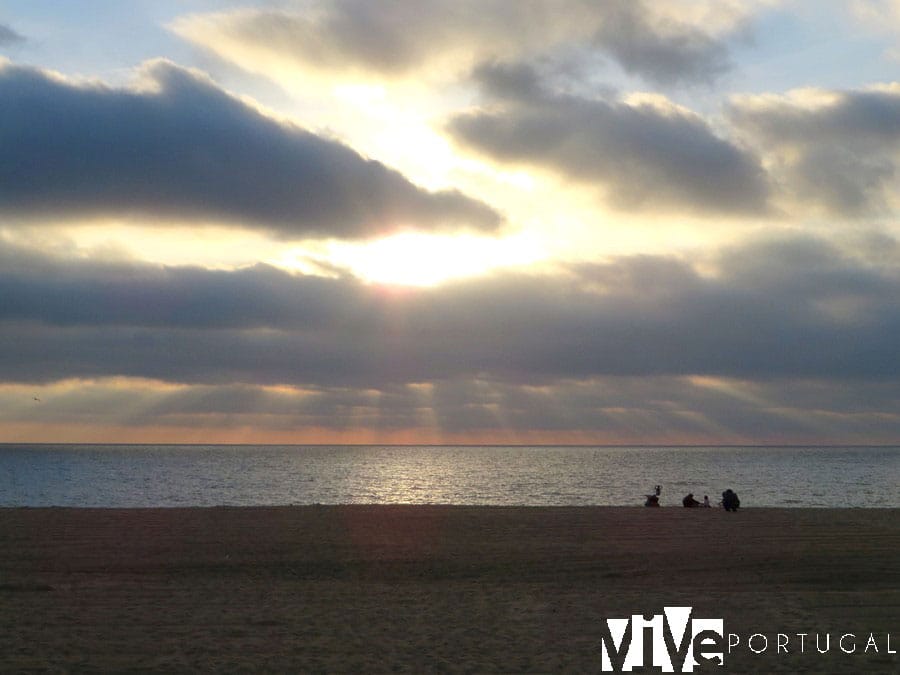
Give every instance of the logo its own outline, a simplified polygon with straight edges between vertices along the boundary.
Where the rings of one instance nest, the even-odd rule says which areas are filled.
[[[639,614],[626,618],[607,619],[601,627],[601,669],[605,672],[653,671],[667,673],[692,673],[697,668],[721,667],[725,665],[725,656],[737,652],[744,658],[775,658],[791,654],[807,655],[811,658],[829,658],[829,654],[854,655],[892,659],[899,651],[892,647],[892,634],[847,632],[840,633],[800,632],[754,633],[744,636],[732,633],[724,634],[724,619],[692,618],[693,607],[664,607],[663,613],[648,618]]]
[[[664,613],[655,615],[650,620],[638,614],[622,619],[607,619],[602,631],[602,672],[629,672],[647,666],[660,668],[663,673],[680,672],[687,673],[694,672],[695,667],[706,664],[723,665],[726,648],[723,619],[711,619],[691,618],[692,607],[664,607]]]

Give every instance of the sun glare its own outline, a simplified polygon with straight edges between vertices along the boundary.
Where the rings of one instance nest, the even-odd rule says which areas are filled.
[[[535,242],[524,236],[497,239],[472,236],[449,236],[402,233],[363,244],[332,243],[328,256],[334,264],[348,269],[358,277],[370,283],[413,286],[433,286],[452,279],[481,275],[497,268],[533,264],[544,257]]]

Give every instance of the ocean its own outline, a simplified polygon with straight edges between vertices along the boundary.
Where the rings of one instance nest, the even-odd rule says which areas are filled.
[[[900,507],[900,447],[737,447],[291,446],[38,445],[0,444],[0,506],[157,507],[366,503],[492,505],[640,505],[656,483],[662,485],[662,506],[680,506],[682,497],[690,491],[701,501],[706,494],[715,505],[726,488],[736,490],[744,507]]]

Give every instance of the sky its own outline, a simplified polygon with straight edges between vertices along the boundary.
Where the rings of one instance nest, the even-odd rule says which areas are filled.
[[[900,0],[228,0],[36,1],[0,1],[0,439],[5,442],[695,444],[897,444],[900,430]]]

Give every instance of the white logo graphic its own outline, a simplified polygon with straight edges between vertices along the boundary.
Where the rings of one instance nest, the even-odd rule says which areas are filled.
[[[724,665],[725,642],[724,637],[724,619],[691,619],[692,607],[664,607],[664,614],[658,614],[649,619],[637,614],[628,619],[606,619],[607,628],[602,635],[602,671],[630,672],[635,668],[643,668],[646,656],[651,659],[650,665],[668,673],[675,672],[675,666],[680,666],[680,672],[690,673],[694,671],[694,667],[706,663]],[[649,630],[651,634],[650,640],[645,643],[645,634]]]

